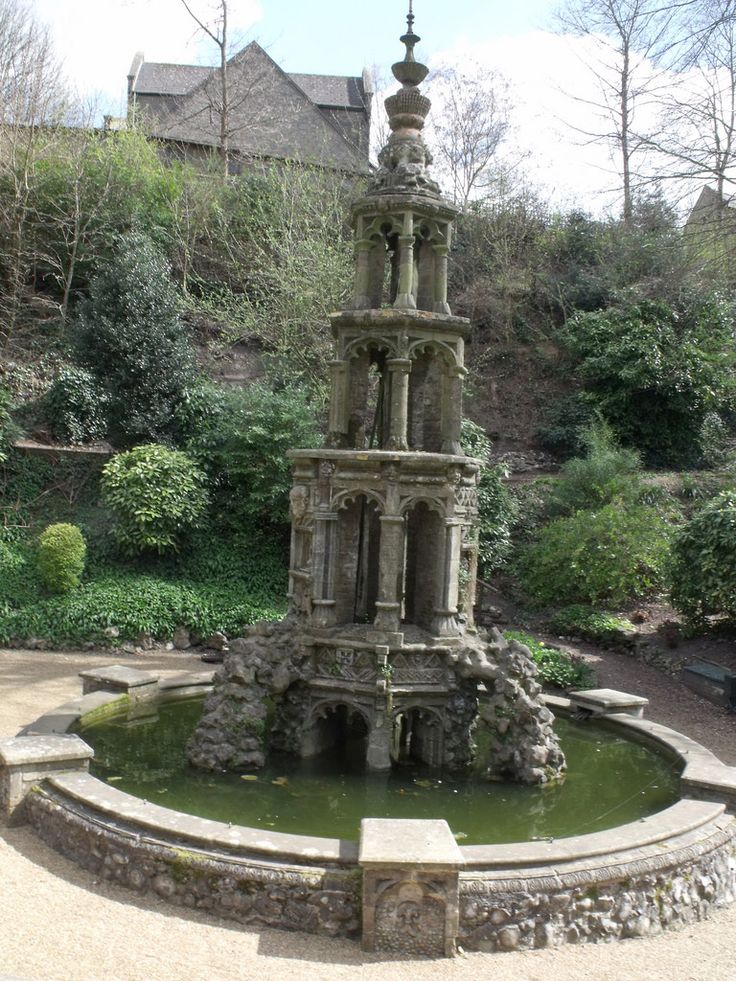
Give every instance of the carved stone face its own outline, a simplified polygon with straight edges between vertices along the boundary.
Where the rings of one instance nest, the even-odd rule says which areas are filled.
[[[290,516],[293,521],[301,521],[306,515],[308,510],[309,496],[309,491],[307,487],[303,485],[295,485],[291,490],[289,495],[290,505]]]

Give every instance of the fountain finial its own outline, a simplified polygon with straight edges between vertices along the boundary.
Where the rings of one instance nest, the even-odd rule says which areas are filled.
[[[400,38],[401,42],[406,46],[406,52],[404,60],[392,66],[393,76],[405,86],[415,86],[421,83],[428,74],[428,68],[415,60],[414,49],[421,38],[414,33],[413,27],[415,18],[413,11],[413,0],[409,0],[409,12],[407,18],[407,33]]]

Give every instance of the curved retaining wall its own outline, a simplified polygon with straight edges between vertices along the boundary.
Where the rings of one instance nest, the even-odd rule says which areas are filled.
[[[475,950],[508,950],[644,936],[706,917],[713,908],[736,900],[736,768],[723,766],[708,750],[670,729],[629,716],[613,715],[605,723],[629,737],[654,744],[683,763],[683,800],[656,815],[604,832],[561,840],[459,848],[457,908],[459,946]],[[357,843],[333,839],[309,838],[231,826],[178,813],[124,794],[90,776],[84,769],[47,775],[23,799],[24,816],[47,843],[93,873],[141,893],[151,892],[176,905],[203,909],[237,921],[336,936],[355,936],[360,933],[363,872]],[[121,694],[96,691],[41,718],[12,743],[22,745],[25,738],[67,730],[72,721],[120,708]],[[417,878],[416,871],[405,868],[385,872],[398,890]],[[193,691],[192,679],[184,677],[161,686],[171,695]],[[549,699],[556,712],[569,710],[567,699]]]

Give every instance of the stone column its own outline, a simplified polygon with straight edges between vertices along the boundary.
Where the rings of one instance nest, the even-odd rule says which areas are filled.
[[[433,625],[433,632],[438,637],[448,637],[457,636],[459,632],[457,621],[458,584],[461,550],[461,525],[459,521],[449,519],[446,523],[444,559],[440,573],[442,604],[434,610]]]
[[[369,736],[366,757],[366,762],[369,769],[384,771],[391,769],[391,748],[392,722],[390,708],[391,699],[390,682],[388,675],[388,668],[389,646],[376,645],[376,663],[377,673],[375,707],[372,726]]]
[[[394,308],[416,309],[416,301],[413,293],[414,283],[414,243],[413,214],[410,210],[404,214],[402,233],[398,238],[400,251],[399,268],[399,282],[396,300],[394,304]]]
[[[371,254],[376,244],[371,240],[367,239],[358,239],[355,244],[356,252],[356,270],[353,305],[355,310],[371,308],[371,261]]]
[[[326,627],[334,625],[336,601],[334,594],[335,565],[336,561],[337,513],[323,511],[314,513],[314,530],[312,556],[313,581],[312,612],[311,620],[315,626]]]
[[[348,382],[350,365],[348,361],[340,360],[330,361],[331,377],[331,392],[329,418],[329,437],[331,444],[336,445],[348,432],[349,413],[348,398],[349,387]]]
[[[408,425],[408,411],[409,377],[411,369],[411,359],[396,358],[398,359],[388,359],[386,363],[391,375],[391,404],[388,449],[404,451],[408,449],[407,431]]]
[[[433,308],[433,312],[450,315],[451,309],[447,301],[448,271],[448,261],[449,245],[434,245],[433,249],[435,257],[434,301]]]
[[[374,622],[375,628],[395,633],[400,629],[401,609],[401,598],[399,594],[400,571],[399,567],[403,557],[404,518],[399,515],[380,515],[381,533],[379,560],[379,596],[376,606],[376,616]]]
[[[463,455],[460,441],[463,405],[463,384],[467,370],[463,367],[455,365],[446,369],[443,379],[442,410],[442,445],[441,452],[456,455]]]
[[[474,609],[476,601],[478,566],[478,544],[476,539],[472,543],[467,546],[468,568],[468,582],[466,588],[466,608],[467,626],[474,626]]]

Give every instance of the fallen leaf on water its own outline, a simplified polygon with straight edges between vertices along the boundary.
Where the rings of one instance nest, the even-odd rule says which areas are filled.
[[[241,775],[241,779],[248,782],[255,782],[259,779],[257,775],[251,774]]]
[[[288,786],[288,778],[281,776],[283,777],[278,777],[272,780],[272,784],[278,786]]]
[[[123,780],[123,776],[112,776],[107,778],[107,779],[109,783],[116,782]]]

